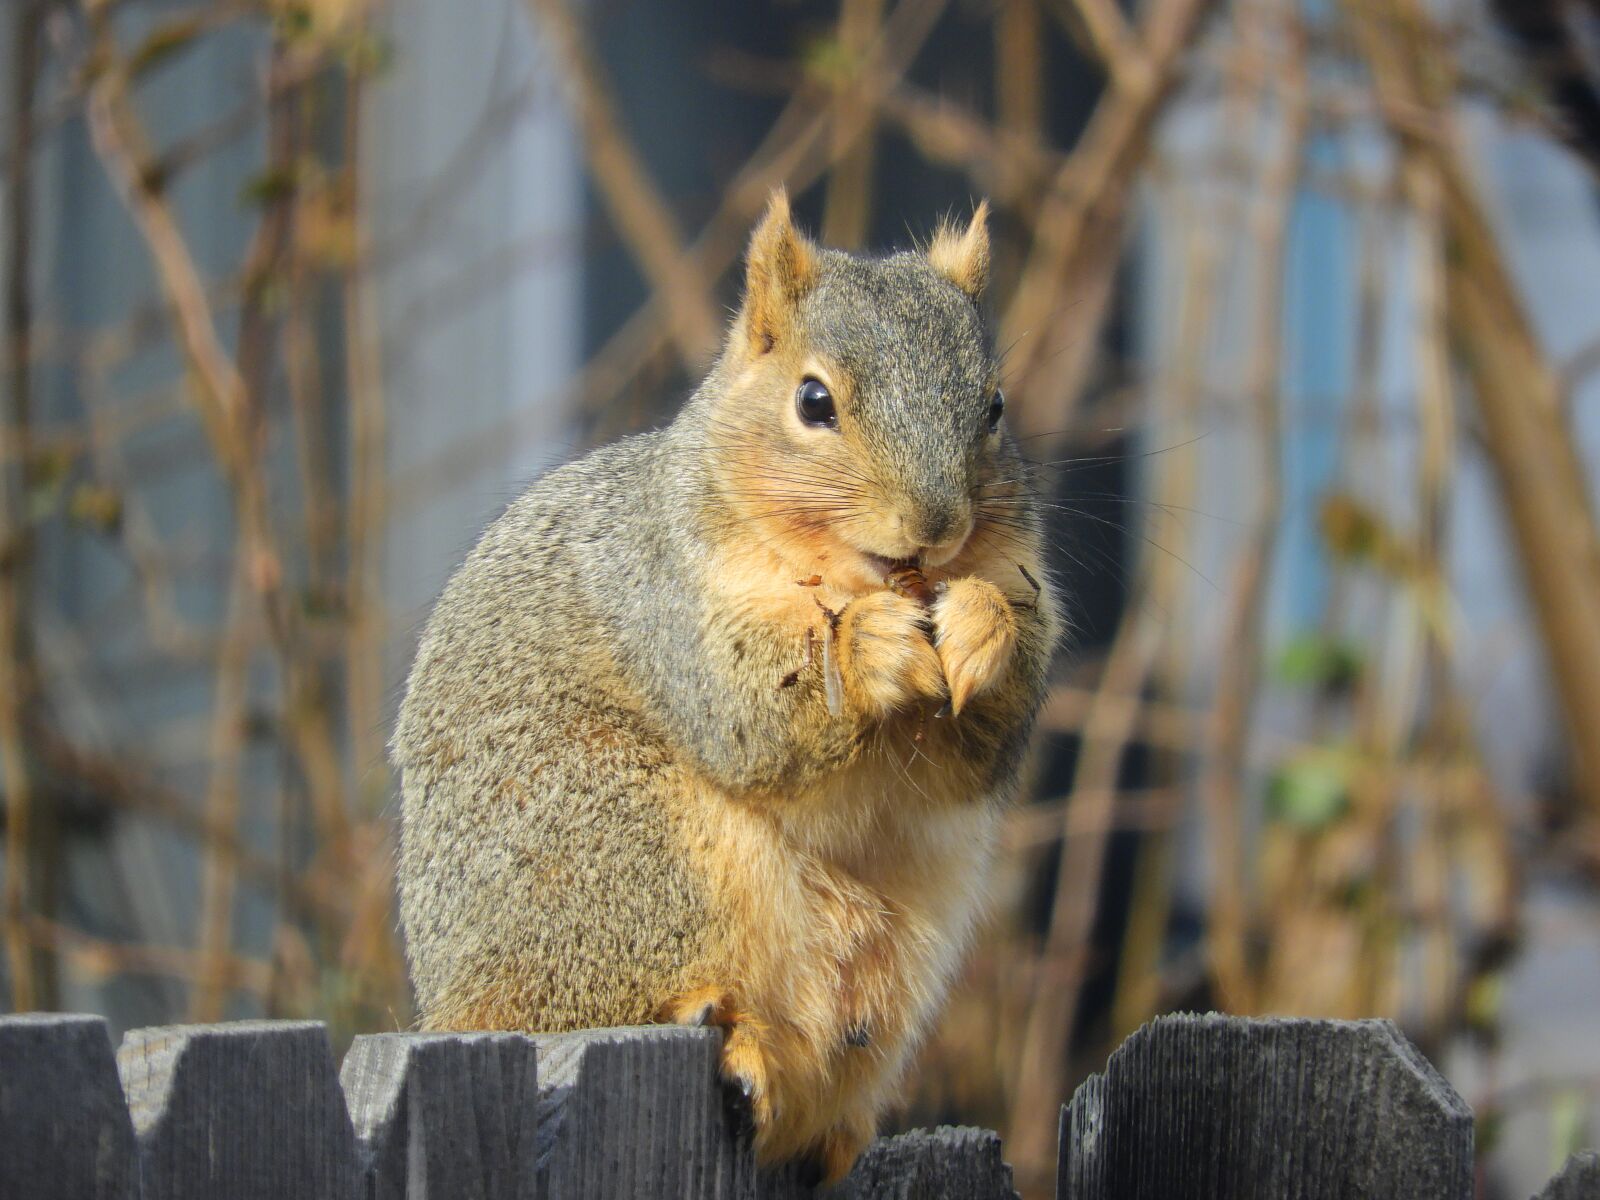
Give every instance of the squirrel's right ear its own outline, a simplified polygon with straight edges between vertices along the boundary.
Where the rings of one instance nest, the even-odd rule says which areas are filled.
[[[752,354],[765,354],[781,341],[790,328],[797,303],[815,283],[819,269],[816,248],[793,227],[787,194],[781,187],[771,193],[764,216],[753,233],[748,251],[743,316]]]
[[[960,233],[950,223],[941,223],[927,252],[930,263],[974,301],[979,299],[987,283],[990,265],[990,243],[987,224],[989,211],[987,201],[980,201],[965,231]]]

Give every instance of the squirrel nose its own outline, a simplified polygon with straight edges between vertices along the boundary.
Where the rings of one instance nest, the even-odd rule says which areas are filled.
[[[967,512],[955,506],[923,510],[910,524],[910,531],[914,540],[925,550],[935,550],[944,549],[965,540],[970,526],[970,517]]]
[[[944,542],[956,525],[955,515],[947,510],[925,515],[917,522],[914,537],[916,541],[925,546],[937,545]]]

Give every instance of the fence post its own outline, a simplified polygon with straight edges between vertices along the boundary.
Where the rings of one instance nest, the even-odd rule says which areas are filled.
[[[748,1137],[737,1136],[734,1113],[724,1099],[718,1073],[721,1033],[714,1029],[651,1026],[533,1036],[538,1047],[540,1104],[539,1125],[541,1176],[546,1196],[570,1200],[639,1200],[667,1196],[705,1197],[709,1200],[745,1200],[754,1195],[755,1171]]]
[[[133,1135],[105,1020],[96,1016],[27,1014],[0,1016],[0,1200],[130,1200],[133,1194]]]
[[[1057,1196],[1065,1200],[1185,1200],[1219,1196],[1327,1200],[1383,1195],[1428,1200],[1471,1200],[1473,1119],[1465,1103],[1388,1021],[1246,1020],[1215,1015],[1158,1018],[1134,1034],[1111,1056],[1106,1071],[1081,1087],[1064,1113]]]
[[[1584,1151],[1572,1154],[1561,1172],[1545,1186],[1534,1200],[1593,1200],[1600,1195],[1600,1151]]]
[[[324,1027],[320,1023],[262,1021],[136,1029],[127,1034],[116,1057],[135,1130],[144,1200],[299,1200],[355,1200],[355,1165],[352,1132]]]
[[[455,1200],[542,1200],[537,1167],[538,1085],[534,1042],[522,1034],[391,1034],[357,1036],[343,1063],[340,1075],[355,1132],[364,1200],[405,1200],[413,1195]]]
[[[1003,1160],[1000,1137],[990,1130],[942,1126],[932,1130],[917,1130],[874,1141],[863,1154],[847,1179],[827,1194],[828,1200],[922,1200],[936,1196],[942,1200],[1017,1200],[1010,1166]]]

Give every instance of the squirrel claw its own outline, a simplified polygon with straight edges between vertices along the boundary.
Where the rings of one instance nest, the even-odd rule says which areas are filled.
[[[755,1088],[753,1082],[743,1077],[724,1077],[723,1084],[726,1101],[733,1120],[733,1132],[735,1137],[741,1140],[754,1137],[757,1127],[755,1116]]]
[[[707,1027],[713,1024],[717,1009],[715,1002],[707,1000],[697,1011],[686,1014],[680,1023],[692,1027]]]

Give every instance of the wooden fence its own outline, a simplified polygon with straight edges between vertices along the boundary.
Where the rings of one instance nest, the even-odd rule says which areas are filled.
[[[813,1194],[793,1172],[757,1172],[741,1119],[716,1080],[717,1032],[661,1027],[548,1035],[382,1034],[357,1038],[337,1074],[324,1027],[310,1022],[253,1022],[134,1030],[114,1055],[104,1021],[85,1015],[0,1016],[0,1200],[629,1200],[800,1200]],[[1160,1019],[1131,1037],[1064,1107],[1058,1195],[1064,1200],[1249,1197],[1465,1200],[1472,1195],[1472,1118],[1461,1099],[1391,1024],[1180,1016]],[[942,1127],[878,1140],[832,1197],[847,1200],[1010,1200],[1015,1195],[997,1134]],[[1600,1197],[1600,1157],[1577,1155],[1540,1200]]]

